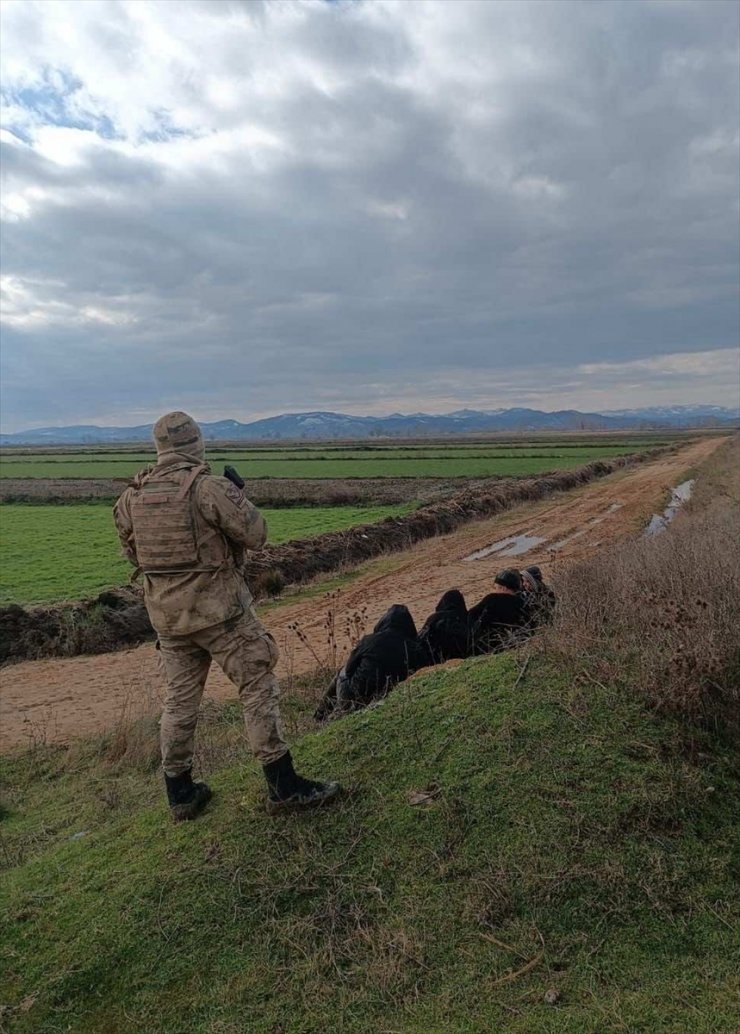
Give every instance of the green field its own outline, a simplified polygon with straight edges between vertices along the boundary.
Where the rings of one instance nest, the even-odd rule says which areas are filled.
[[[58,506],[12,504],[0,506],[0,603],[38,603],[94,595],[105,588],[126,583],[133,568],[122,558],[109,505],[89,503]],[[269,527],[269,542],[273,544],[376,521],[409,512],[409,505],[364,507],[293,508],[263,511]]]
[[[521,658],[508,654],[425,673],[396,690],[382,706],[351,716],[292,742],[302,773],[339,780],[351,791],[334,806],[310,815],[266,816],[259,766],[247,759],[238,705],[200,721],[215,798],[199,821],[174,825],[167,814],[157,762],[157,720],[67,749],[43,746],[0,762],[5,810],[0,898],[0,971],[9,1029],[19,1034],[320,1034],[650,1034],[736,1034],[738,951],[732,854],[737,831],[735,756],[710,734],[660,718],[628,689],[582,682],[582,673],[534,657],[523,676]],[[234,746],[216,754],[230,719]]]
[[[625,441],[621,442],[539,445],[524,447],[495,447],[470,446],[428,447],[315,450],[215,450],[207,455],[214,471],[219,472],[225,463],[235,465],[245,478],[291,478],[334,479],[382,477],[456,477],[515,476],[576,467],[600,458],[608,459],[647,447],[645,441]],[[39,453],[33,454],[4,452],[0,457],[0,478],[127,478],[154,460],[148,452]]]

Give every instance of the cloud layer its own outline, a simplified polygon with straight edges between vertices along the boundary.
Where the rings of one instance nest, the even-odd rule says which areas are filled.
[[[3,425],[8,431],[50,422],[141,422],[168,408],[188,408],[202,418],[250,418],[286,410],[328,407],[363,412],[517,404],[614,408],[665,402],[737,403],[738,282],[738,6],[725,0],[571,3],[321,0],[128,2],[7,0],[3,7]]]

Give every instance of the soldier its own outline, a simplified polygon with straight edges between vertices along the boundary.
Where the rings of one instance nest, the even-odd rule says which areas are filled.
[[[192,781],[193,746],[201,698],[212,658],[236,686],[243,704],[247,736],[253,753],[262,764],[268,787],[268,813],[320,804],[339,794],[339,784],[317,782],[297,776],[281,727],[278,683],[273,671],[279,654],[273,638],[254,614],[251,595],[240,569],[246,551],[261,548],[267,538],[264,519],[239,488],[226,478],[210,475],[199,425],[184,412],[173,412],[162,417],[154,426],[157,464],[141,472],[119,498],[113,514],[125,555],[143,576],[145,604],[158,637],[167,690],[161,725],[161,750],[169,806],[174,820],[194,819],[213,796],[208,785]]]

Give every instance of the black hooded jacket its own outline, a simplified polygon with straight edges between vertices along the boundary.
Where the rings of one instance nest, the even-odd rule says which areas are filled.
[[[413,617],[405,605],[392,605],[377,623],[372,633],[363,637],[353,649],[347,662],[328,691],[314,718],[318,720],[325,718],[335,706],[345,710],[364,706],[374,699],[383,696],[394,686],[422,667],[429,664],[429,659],[419,642]]]
[[[515,594],[503,593],[493,593],[486,596],[469,611],[470,631],[474,652],[478,654],[502,651],[513,644],[514,638],[526,624],[527,620],[523,597],[520,593]]]
[[[420,642],[427,651],[432,663],[441,663],[452,658],[464,658],[470,655],[470,640],[467,609],[463,595],[459,590],[453,589],[445,593],[439,601],[433,614],[428,617],[419,635]]]

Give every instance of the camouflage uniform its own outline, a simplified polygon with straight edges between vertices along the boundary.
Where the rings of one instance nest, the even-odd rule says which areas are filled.
[[[266,540],[266,525],[258,511],[228,479],[211,475],[206,462],[201,431],[191,417],[179,412],[164,416],[154,427],[158,456],[156,467],[141,472],[119,498],[113,514],[125,555],[142,574],[145,602],[153,626],[158,633],[167,691],[161,726],[161,744],[164,773],[171,778],[190,771],[200,702],[212,658],[238,689],[244,710],[247,733],[253,752],[263,765],[278,761],[288,750],[282,734],[278,700],[279,692],[274,670],[278,655],[277,645],[253,612],[251,595],[240,569],[245,551],[259,549]]]

